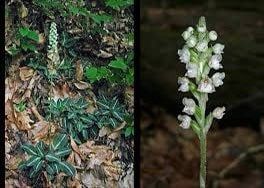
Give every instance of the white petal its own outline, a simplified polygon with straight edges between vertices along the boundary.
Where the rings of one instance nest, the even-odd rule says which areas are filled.
[[[216,31],[210,31],[209,34],[209,39],[213,41],[215,41],[217,39],[217,35]]]
[[[183,122],[179,125],[183,128],[186,129],[188,129],[190,127],[191,119],[189,116],[185,115],[178,115],[178,120]]]
[[[198,86],[198,91],[205,93],[211,93],[215,92],[215,89],[211,79],[208,78],[206,79],[201,80],[201,81]]]
[[[217,119],[222,119],[222,118],[225,113],[224,114],[225,108],[226,107],[218,107],[214,109],[212,115],[213,113],[213,117]]]
[[[223,85],[223,80],[225,77],[225,73],[216,73],[212,76],[212,80],[215,87],[219,87],[219,86]]]
[[[223,53],[223,50],[225,46],[219,43],[216,43],[213,47],[213,51],[215,54],[219,54]]]

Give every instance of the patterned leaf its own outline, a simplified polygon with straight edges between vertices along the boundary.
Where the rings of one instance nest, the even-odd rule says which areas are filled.
[[[74,176],[76,173],[76,171],[74,167],[70,164],[66,162],[62,162],[58,163],[61,170],[66,173],[66,174],[70,176]]]

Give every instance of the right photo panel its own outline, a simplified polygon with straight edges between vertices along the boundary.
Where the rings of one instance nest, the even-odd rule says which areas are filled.
[[[260,0],[220,0],[141,0],[140,5],[140,116],[140,184],[142,188],[232,188],[259,188],[264,187],[264,50],[264,23],[263,14],[264,3]]]

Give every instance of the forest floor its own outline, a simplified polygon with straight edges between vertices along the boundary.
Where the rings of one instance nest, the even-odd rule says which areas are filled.
[[[145,188],[150,187],[162,187],[197,188],[199,180],[199,142],[195,134],[190,130],[183,130],[179,125],[177,119],[160,108],[151,106],[145,104],[141,119],[141,186]],[[264,174],[264,141],[263,132],[257,132],[248,128],[239,127],[222,129],[215,123],[210,131],[208,135],[207,152],[207,173],[208,175],[207,186],[214,188],[232,188],[236,187],[243,188],[261,188],[264,184],[263,178]]]
[[[5,67],[5,164],[5,187],[129,187],[133,187],[134,133],[133,115],[134,101],[134,76],[133,47],[134,39],[133,2],[128,0],[114,5],[112,1],[80,1],[54,0],[28,1],[17,0],[5,2],[5,48],[6,52]],[[48,66],[55,62],[54,57],[59,58],[59,64],[52,68]],[[51,31],[50,26],[53,22],[57,24],[57,31]],[[58,151],[56,146],[66,147],[66,150]],[[55,138],[61,138],[58,143]],[[39,152],[38,146],[43,149]],[[51,49],[56,49],[50,53]]]

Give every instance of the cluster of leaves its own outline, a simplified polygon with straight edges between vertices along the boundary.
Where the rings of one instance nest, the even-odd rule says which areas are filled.
[[[22,51],[26,51],[26,52],[30,51],[32,52],[36,52],[37,44],[40,42],[39,35],[36,31],[29,29],[31,28],[26,27],[23,27],[19,28],[17,33],[16,36],[16,42],[13,43],[11,47],[7,50],[8,53],[13,56],[16,55]]]
[[[126,60],[122,58],[117,58],[113,60],[106,66],[97,67],[91,66],[86,67],[85,72],[85,76],[92,84],[96,81],[101,81],[99,80],[105,79],[109,81],[110,83],[114,84],[118,84],[130,86],[133,85],[134,81],[134,68],[131,60],[133,59],[130,57],[126,59]]]
[[[22,112],[26,109],[26,105],[25,101],[19,101],[17,104],[16,102],[14,106],[16,111],[18,112]]]
[[[102,95],[97,101],[98,109],[99,110],[95,111],[94,115],[97,121],[97,124],[99,127],[100,128],[104,126],[111,126],[111,128],[116,128],[117,125],[124,121],[125,111],[125,109],[123,105],[121,105],[116,97],[109,99],[111,98],[106,98],[106,97]]]
[[[134,0],[106,0],[106,6],[108,6],[116,10],[119,10],[124,9],[128,7],[129,7],[134,4]]]
[[[46,171],[48,176],[50,180],[53,180],[55,175],[56,175],[61,172],[63,172],[67,175],[69,176],[73,176],[77,173],[75,169],[72,165],[65,161],[65,159],[71,152],[72,151],[70,147],[68,142],[68,138],[66,134],[57,134],[50,145],[45,144],[43,141],[39,141],[35,146],[30,144],[28,144],[22,145],[22,149],[31,157],[26,161],[22,161],[19,166],[20,169],[25,170],[29,170],[29,178],[33,178],[40,174],[41,172]]]
[[[89,104],[85,100],[84,98],[75,99],[67,98],[66,99],[50,100],[49,103],[48,108],[47,119],[54,120],[58,122],[62,129],[66,131],[67,134],[71,135],[72,138],[79,144],[85,141],[90,138],[94,138],[98,133],[98,128],[95,124],[95,120],[94,116],[86,111]]]
[[[85,6],[85,3],[81,1],[60,0],[34,0],[34,4],[35,4],[42,9],[44,13],[53,18],[56,12],[64,17],[75,16],[82,16],[86,18],[90,18],[95,24],[99,24],[109,22],[112,20],[112,16],[109,15],[105,13],[93,13],[88,10]]]

